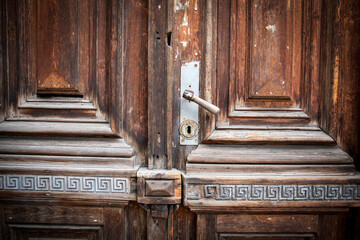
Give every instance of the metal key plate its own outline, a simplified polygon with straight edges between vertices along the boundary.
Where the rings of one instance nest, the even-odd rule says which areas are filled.
[[[194,61],[192,62],[188,62],[182,63],[181,72],[181,85],[180,96],[181,100],[180,111],[180,125],[179,129],[180,135],[180,145],[198,145],[199,128],[198,121],[198,116],[199,108],[197,104],[186,99],[182,97],[182,93],[187,89],[193,90],[195,95],[199,95],[200,69],[200,61]]]

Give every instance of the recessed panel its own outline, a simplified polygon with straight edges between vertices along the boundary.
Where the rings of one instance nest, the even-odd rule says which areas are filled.
[[[229,11],[230,15],[230,32],[229,57],[230,61],[227,65],[230,75],[229,90],[230,108],[234,110],[245,111],[257,111],[256,108],[269,111],[285,109],[290,110],[302,111],[300,104],[300,91],[302,75],[302,54],[303,46],[302,33],[303,23],[302,16],[304,11],[302,2],[298,0],[260,1],[261,0],[249,1],[238,1],[232,1]],[[221,16],[219,28],[225,28],[228,23]],[[234,116],[239,116],[243,117],[244,113],[234,113],[230,110]],[[221,47],[219,52],[220,56],[225,55]],[[274,114],[261,114],[260,115],[266,117]]]
[[[290,99],[291,83],[291,68],[292,34],[292,26],[291,5],[290,1],[285,0],[273,1],[263,1],[258,0],[250,2],[250,45],[249,49],[250,53],[250,57],[249,92],[249,98],[275,98]]]
[[[86,19],[78,19],[84,17],[79,11],[78,1],[72,1],[66,0],[62,1],[48,0],[39,0],[37,3],[37,34],[36,38],[37,42],[37,78],[38,84],[37,93],[52,94],[80,94],[78,83],[79,73],[79,59],[81,52],[88,52],[87,44],[79,46],[79,36],[81,32],[78,29],[85,26],[80,23],[89,21],[88,15]],[[87,13],[86,8],[82,8],[81,11]],[[85,61],[80,64],[89,65]]]

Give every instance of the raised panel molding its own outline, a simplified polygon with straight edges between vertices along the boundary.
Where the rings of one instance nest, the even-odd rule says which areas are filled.
[[[57,1],[28,0],[24,1],[6,1],[7,13],[6,27],[11,30],[6,33],[9,40],[6,51],[8,56],[7,64],[9,68],[5,86],[12,93],[7,97],[6,110],[6,120],[47,121],[87,122],[96,120],[106,122],[110,131],[114,132],[118,136],[121,130],[122,75],[112,74],[118,72],[122,65],[122,50],[123,39],[119,40],[117,35],[110,35],[110,31],[123,32],[123,26],[118,24],[117,14],[122,14],[123,9],[119,9],[111,18],[107,18],[109,9],[118,9],[118,5],[107,0],[95,1]],[[112,46],[116,41],[116,46],[109,51],[107,46]],[[114,106],[119,109],[114,110]]]
[[[359,190],[360,174],[356,172],[353,159],[337,145],[336,141],[318,125],[318,121],[321,110],[319,106],[323,96],[322,81],[331,81],[319,77],[321,27],[323,23],[323,2],[295,0],[289,1],[259,1],[223,0],[214,2],[204,2],[206,11],[202,22],[206,38],[203,42],[203,73],[206,77],[204,85],[212,88],[201,90],[205,99],[211,99],[221,110],[217,117],[202,111],[200,124],[203,135],[199,146],[187,155],[186,170],[184,177],[184,203],[193,210],[208,211],[222,208],[272,207],[317,207],[332,206],[343,207],[360,205]]]
[[[298,104],[298,99],[293,98],[299,95],[299,74],[300,66],[297,66],[301,59],[301,43],[298,42],[301,34],[301,1],[280,1],[272,2],[250,1],[246,2],[238,1],[233,1],[232,10],[235,17],[232,21],[233,27],[235,31],[231,33],[232,42],[236,45],[230,49],[236,49],[235,54],[235,72],[237,89],[236,92],[237,99],[243,98],[243,103],[239,102],[240,106],[249,100],[272,101],[291,101]]]
[[[8,0],[1,4],[6,12],[6,21],[2,23],[8,31],[2,31],[7,40],[4,54],[7,68],[6,76],[4,80],[5,103],[4,110],[5,120],[0,123],[0,176],[1,180],[0,200],[14,199],[28,201],[39,199],[46,201],[50,199],[71,201],[90,199],[94,202],[118,201],[122,203],[136,199],[136,187],[134,181],[139,164],[133,148],[122,137],[124,119],[122,103],[124,97],[122,87],[124,80],[123,68],[124,63],[123,34],[124,1],[94,0],[87,1],[77,0],[64,0],[60,1],[50,0]]]
[[[90,4],[86,7],[81,6],[81,1],[45,1],[39,0],[30,5],[37,8],[34,11],[36,16],[32,16],[33,21],[29,24],[36,24],[36,26],[30,26],[30,29],[37,29],[35,36],[31,39],[34,44],[31,49],[37,53],[31,56],[36,56],[36,59],[30,59],[37,63],[32,66],[36,66],[37,78],[37,93],[48,94],[83,94],[83,91],[79,91],[79,85],[83,85],[88,82],[89,62],[90,48],[90,25],[92,21],[91,10]]]

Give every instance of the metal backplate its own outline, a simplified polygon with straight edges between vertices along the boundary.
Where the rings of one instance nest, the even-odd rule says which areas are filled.
[[[180,134],[180,145],[198,145],[198,132],[199,128],[198,123],[198,116],[199,108],[197,104],[186,99],[182,97],[183,92],[187,89],[194,91],[194,94],[198,96],[199,94],[200,70],[200,61],[194,61],[192,62],[188,62],[182,63],[181,72],[181,87],[180,96],[181,100],[180,113],[180,126],[179,130]]]

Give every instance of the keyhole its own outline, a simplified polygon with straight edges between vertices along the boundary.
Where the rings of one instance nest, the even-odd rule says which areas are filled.
[[[191,126],[187,126],[187,133],[190,134],[191,134]]]

